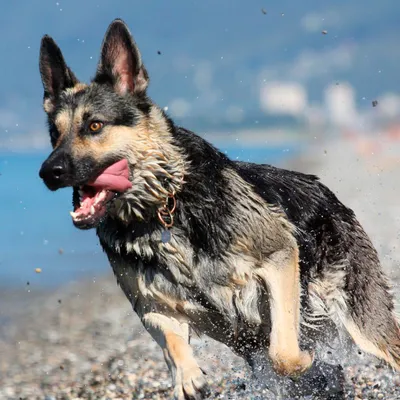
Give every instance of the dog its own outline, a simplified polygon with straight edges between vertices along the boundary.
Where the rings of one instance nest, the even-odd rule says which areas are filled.
[[[50,190],[73,187],[72,223],[79,229],[95,229],[119,284],[146,329],[161,347],[172,376],[175,399],[200,399],[210,395],[206,377],[194,358],[189,342],[191,332],[207,335],[225,344],[254,367],[257,354],[266,358],[278,376],[299,378],[313,366],[315,343],[324,339],[329,325],[345,330],[361,349],[400,369],[400,333],[388,280],[382,271],[376,250],[354,215],[316,176],[247,162],[233,161],[199,136],[175,124],[146,94],[149,78],[137,46],[126,24],[119,18],[110,24],[103,41],[97,71],[90,84],[81,83],[67,65],[59,48],[53,39],[46,35],[42,38],[39,63],[44,92],[43,106],[46,113],[53,151],[42,164],[39,175]],[[306,329],[312,319],[323,321],[317,329]]]

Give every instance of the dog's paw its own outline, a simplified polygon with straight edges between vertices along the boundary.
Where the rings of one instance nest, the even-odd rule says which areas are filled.
[[[205,374],[198,366],[190,368],[181,368],[177,370],[176,380],[174,392],[174,400],[201,400],[206,398],[210,396],[210,389],[208,384],[205,378]]]
[[[312,366],[313,362],[313,356],[307,352],[303,351],[296,356],[288,354],[275,354],[271,359],[273,366],[274,370],[280,375],[285,376],[296,377],[300,376],[306,372]]]

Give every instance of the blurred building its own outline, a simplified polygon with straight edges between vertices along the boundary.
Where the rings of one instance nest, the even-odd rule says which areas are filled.
[[[342,83],[340,84],[335,84],[328,86],[325,90],[325,104],[328,122],[332,124],[341,127],[351,127],[358,123],[358,115],[356,105],[355,92],[352,86],[347,83]]]
[[[260,92],[260,105],[262,110],[267,113],[272,114],[290,115],[300,117],[302,116],[307,105],[307,92],[303,85],[296,83],[282,82],[276,81],[278,82],[272,82],[262,86]]]

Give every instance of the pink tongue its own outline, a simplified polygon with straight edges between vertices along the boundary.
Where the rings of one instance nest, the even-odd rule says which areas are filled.
[[[94,181],[89,183],[89,185],[97,189],[102,190],[110,190],[118,192],[123,192],[132,187],[132,185],[128,178],[129,178],[129,171],[127,159],[123,159],[105,169]]]

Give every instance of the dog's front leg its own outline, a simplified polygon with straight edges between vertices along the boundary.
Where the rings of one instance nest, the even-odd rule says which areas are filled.
[[[299,331],[300,299],[300,278],[297,249],[290,248],[274,253],[263,266],[263,271],[262,276],[268,286],[270,297],[271,319],[272,324],[270,338],[269,355],[275,370],[282,375],[295,376],[301,374],[309,368],[312,364],[312,358],[310,354],[300,350],[298,337]]]
[[[171,373],[174,386],[174,397],[176,400],[197,399],[202,399],[208,397],[209,393],[208,385],[203,372],[198,365],[193,355],[193,351],[189,344],[189,327],[187,323],[183,323],[172,317],[153,312],[143,315],[142,322],[147,330],[161,347],[163,351],[165,359]]]

